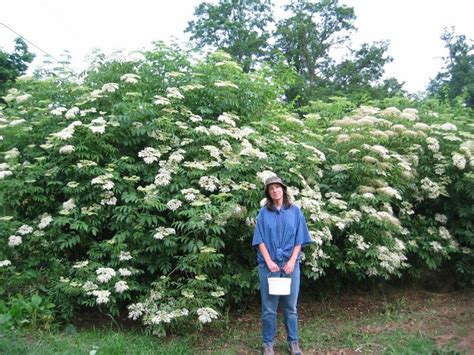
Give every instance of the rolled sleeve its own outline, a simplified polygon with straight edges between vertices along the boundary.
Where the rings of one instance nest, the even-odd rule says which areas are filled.
[[[260,211],[257,217],[256,228],[255,227],[252,243],[252,245],[255,249],[259,245],[264,242],[264,224],[262,214]]]
[[[298,219],[297,229],[296,232],[295,245],[300,245],[303,247],[302,248],[306,245],[311,243],[312,242],[307,225],[306,220],[301,210],[299,210]]]

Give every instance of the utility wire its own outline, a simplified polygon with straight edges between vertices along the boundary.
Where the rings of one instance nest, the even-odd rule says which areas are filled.
[[[57,62],[59,62],[59,60],[32,42],[30,41],[20,34],[5,24],[1,22],[0,23],[0,24],[21,38],[26,42],[27,42],[33,46],[38,49],[46,55],[50,57],[56,61]]]

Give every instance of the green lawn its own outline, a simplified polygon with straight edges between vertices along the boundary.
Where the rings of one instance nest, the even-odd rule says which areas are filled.
[[[474,297],[472,292],[442,294],[414,291],[395,291],[385,297],[364,294],[350,295],[317,301],[303,300],[300,305],[300,328],[301,342],[306,354],[354,354],[358,353],[393,354],[452,354],[473,352]],[[216,323],[202,332],[184,336],[173,336],[159,338],[143,334],[140,330],[119,330],[116,323],[104,324],[97,328],[89,324],[85,329],[71,327],[61,332],[47,332],[24,330],[8,331],[0,335],[0,354],[203,354],[256,354],[260,348],[260,330],[259,307],[255,305],[243,313],[231,314],[226,320]],[[277,353],[286,354],[284,327],[281,321],[276,346]]]

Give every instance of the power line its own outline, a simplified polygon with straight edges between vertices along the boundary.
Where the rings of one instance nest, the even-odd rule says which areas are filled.
[[[56,61],[57,62],[59,62],[59,60],[32,42],[30,41],[20,34],[5,24],[1,22],[0,23],[0,24],[21,38],[26,42],[27,42],[33,46],[38,49],[46,55],[50,57]]]

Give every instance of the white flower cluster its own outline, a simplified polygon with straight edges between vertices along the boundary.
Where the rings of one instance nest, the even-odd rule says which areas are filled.
[[[208,323],[212,322],[212,319],[217,319],[219,314],[213,309],[209,307],[202,307],[202,308],[197,309],[198,319],[201,323]]]
[[[20,227],[19,228],[16,233],[21,235],[25,235],[29,234],[33,232],[33,228],[25,224]]]
[[[384,186],[386,187],[381,187],[376,189],[376,191],[380,193],[390,197],[394,197],[399,200],[402,200],[402,198],[398,191],[395,189],[389,186]]]
[[[40,221],[38,225],[38,228],[41,229],[45,229],[53,220],[52,216],[50,215],[51,214],[45,213],[40,216]]]
[[[189,189],[182,189],[180,192],[183,194],[186,201],[191,202],[195,201],[200,195],[200,191],[196,189],[192,188],[187,188]]]
[[[229,125],[229,126],[236,127],[236,125],[235,121],[240,119],[239,118],[237,115],[234,115],[232,114],[225,112],[218,117],[218,121],[223,122]]]
[[[13,174],[13,172],[8,169],[10,168],[9,164],[5,163],[0,163],[0,180],[5,178],[5,177],[9,176]]]
[[[22,244],[22,237],[20,236],[13,235],[9,237],[8,245],[11,247],[14,247],[19,245]]]
[[[220,183],[219,179],[215,176],[202,176],[199,181],[199,185],[204,189],[207,191],[213,192],[219,188],[217,187],[221,184]]]
[[[107,83],[102,86],[101,91],[104,92],[113,93],[119,89],[119,85],[116,83]]]
[[[126,277],[131,276],[132,274],[132,273],[129,269],[125,268],[120,268],[118,271],[121,276]]]
[[[321,265],[321,262],[330,258],[320,247],[316,247],[313,252],[309,261],[308,260],[308,264],[311,268],[312,272],[316,274],[317,277],[324,275],[324,270]]]
[[[247,140],[243,139],[241,144],[242,148],[240,154],[240,155],[247,156],[256,157],[259,159],[267,159],[267,154],[263,152],[262,152],[258,149],[253,147],[251,143]]]
[[[377,246],[377,258],[381,261],[380,266],[384,269],[390,274],[395,273],[398,269],[408,266],[405,262],[407,259],[405,255],[399,250],[395,251],[391,251],[385,246]]]
[[[180,208],[182,204],[182,202],[180,200],[176,199],[172,199],[168,201],[167,204],[168,209],[171,209],[169,210],[174,211]]]
[[[464,156],[456,152],[452,155],[452,157],[453,165],[457,168],[461,170],[463,170],[466,166],[466,160]]]
[[[101,194],[102,200],[101,198],[100,204],[104,206],[107,205],[113,206],[116,205],[117,201],[117,199],[112,191],[105,191],[105,192]]]
[[[446,240],[450,240],[453,238],[448,230],[448,229],[443,226],[440,226],[438,232],[439,230],[439,234],[441,237],[442,238]]]
[[[155,176],[154,184],[158,186],[166,186],[170,183],[172,178],[171,176],[171,172],[166,169],[162,168],[161,168],[159,172],[160,173]]]
[[[174,228],[158,227],[155,231],[153,238],[160,240],[161,240],[167,236],[176,234],[176,232]]]
[[[73,107],[66,111],[65,117],[67,120],[72,119],[73,119],[78,115],[80,114],[80,109],[77,107]],[[59,111],[60,109],[61,108],[57,109]]]
[[[127,252],[121,251],[118,257],[120,261],[127,261],[132,259],[133,258],[130,252]]]
[[[154,98],[155,99],[154,102],[155,105],[162,106],[168,105],[170,104],[170,100],[166,98],[159,95],[155,95]]]
[[[98,118],[92,120],[90,124],[87,125],[87,126],[93,133],[97,133],[101,134],[105,133],[105,129],[107,124],[106,120],[102,117],[98,117]]]
[[[436,252],[440,253],[444,253],[444,249],[442,245],[437,241],[431,241],[430,244],[433,250]]]
[[[387,159],[389,158],[389,151],[384,147],[380,145],[374,145],[370,147],[370,151],[371,150],[376,153],[380,155],[382,159],[386,160]]]
[[[218,81],[213,84],[217,87],[226,87],[238,89],[239,87],[235,84],[229,81]]]
[[[142,303],[134,303],[136,304],[131,304],[127,307],[129,312],[128,317],[129,318],[133,320],[136,320],[142,316],[145,312],[145,305]]]
[[[68,215],[72,209],[76,208],[75,200],[72,198],[63,203],[61,211],[59,213],[64,215]]]
[[[126,74],[125,74],[120,77],[120,80],[124,81],[125,83],[134,84],[138,83],[138,79],[140,79],[140,76],[136,74],[130,73]]]
[[[179,309],[169,312],[163,310],[159,310],[151,317],[150,322],[153,324],[157,325],[163,323],[169,323],[175,318],[186,316],[190,313],[189,312],[188,310],[183,308],[184,309]]]
[[[421,189],[427,193],[428,198],[432,199],[436,199],[440,195],[441,191],[441,189],[439,185],[431,180],[427,177],[426,177],[421,180]]]
[[[426,137],[426,142],[428,145],[428,149],[435,153],[439,151],[440,145],[439,147],[439,143],[437,139],[432,137],[428,137],[427,139]]]
[[[440,214],[436,213],[434,217],[435,221],[439,222],[443,224],[446,224],[448,220],[447,216],[443,214]]]
[[[355,233],[356,234],[349,235],[348,239],[353,243],[357,244],[356,245],[357,249],[364,251],[368,249],[369,248],[369,244],[367,244],[364,240],[363,236],[360,235]]]
[[[169,98],[178,99],[184,99],[184,97],[180,92],[178,88],[174,87],[168,87],[166,91],[167,94],[165,95]]]
[[[111,291],[103,290],[94,290],[90,293],[96,297],[96,303],[99,304],[105,304],[109,302],[110,292]]]
[[[125,291],[129,289],[129,287],[126,281],[118,281],[114,286],[115,292],[119,293],[123,293]]]
[[[191,84],[189,85],[185,85],[181,87],[181,91],[185,92],[194,90],[203,89],[206,87],[200,84]]]
[[[1,260],[0,263],[0,267],[6,267],[11,265],[11,261],[7,259],[3,260]]]
[[[159,150],[152,147],[146,147],[145,149],[141,150],[138,154],[139,157],[143,158],[144,162],[149,165],[156,161],[158,161],[161,156],[161,154]]]
[[[97,278],[97,280],[101,283],[105,283],[107,282],[115,276],[116,274],[115,270],[111,268],[110,268],[101,267],[96,270]]]
[[[77,262],[73,265],[73,268],[79,269],[85,267],[89,264],[89,261],[85,260],[87,261],[83,261]]]
[[[113,189],[115,185],[113,181],[110,180],[113,178],[113,175],[109,173],[106,174],[102,175],[101,175],[92,179],[91,182],[92,185],[101,185],[102,189],[105,190],[111,190]]]
[[[18,158],[21,155],[18,149],[16,148],[12,148],[12,149],[5,152],[4,151],[4,156],[5,160],[10,160]]]
[[[61,140],[66,140],[70,139],[73,135],[75,130],[75,127],[82,125],[82,122],[80,121],[74,121],[62,130],[58,132],[51,134],[51,136],[58,138]]]
[[[67,155],[72,153],[75,149],[76,148],[72,145],[66,145],[61,147],[60,146],[59,153],[62,154]]]

